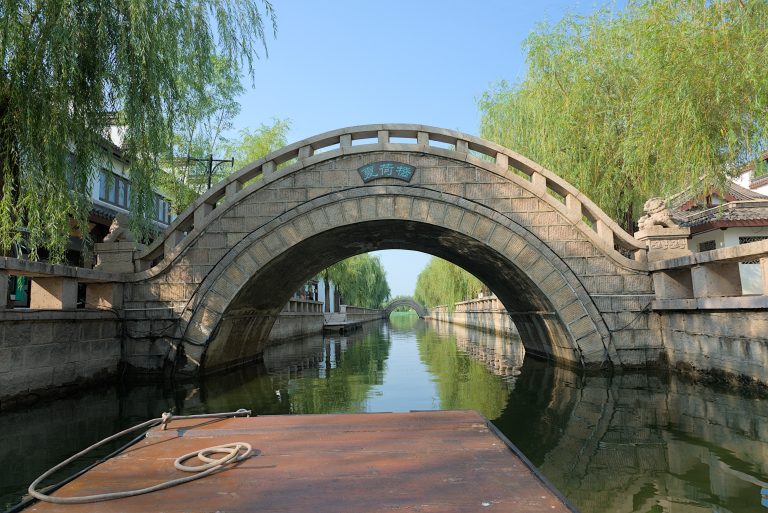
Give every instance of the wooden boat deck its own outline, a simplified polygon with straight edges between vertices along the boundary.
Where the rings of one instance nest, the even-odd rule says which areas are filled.
[[[53,493],[57,496],[81,496],[139,488],[188,475],[175,469],[173,462],[180,455],[211,446],[240,441],[251,443],[256,453],[243,462],[196,481],[140,496],[88,504],[62,505],[38,502],[25,511],[46,512],[163,512],[167,513],[214,512],[416,512],[575,512],[526,463],[479,413],[470,411],[439,411],[429,412],[282,416],[270,416],[216,420],[173,420],[165,431],[153,428],[145,439]]]

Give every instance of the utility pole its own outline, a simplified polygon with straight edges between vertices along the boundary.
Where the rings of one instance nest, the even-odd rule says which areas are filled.
[[[234,158],[226,159],[214,159],[212,152],[208,157],[204,158],[194,158],[187,155],[187,161],[203,162],[207,162],[207,189],[210,189],[212,185],[212,175],[216,168],[223,163],[230,163],[231,167],[235,166],[234,165]]]

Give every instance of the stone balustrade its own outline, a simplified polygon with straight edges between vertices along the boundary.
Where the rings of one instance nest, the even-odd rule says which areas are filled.
[[[318,301],[306,300],[294,298],[291,298],[285,306],[282,312],[301,313],[310,313],[323,314],[323,303]]]
[[[64,310],[78,308],[78,284],[85,284],[85,308],[98,309],[112,309],[121,307],[123,299],[123,278],[120,273],[106,271],[22,260],[6,257],[0,257],[0,298],[8,298],[8,276],[23,276],[31,278],[30,309],[37,310]],[[0,309],[9,308],[8,304],[3,301],[0,305]]]
[[[506,309],[496,296],[489,297],[484,297],[456,303],[454,312],[465,312],[469,313],[478,312],[498,312],[502,311],[506,313]]]
[[[162,260],[180,253],[189,234],[200,231],[211,219],[218,206],[233,202],[260,185],[260,181],[271,179],[278,172],[286,174],[323,161],[344,155],[374,151],[423,151],[508,173],[518,179],[528,182],[528,187],[538,195],[547,198],[555,209],[579,226],[589,237],[609,251],[631,256],[638,262],[645,262],[646,247],[621,228],[588,198],[566,181],[527,158],[501,146],[467,134],[428,126],[405,124],[383,124],[358,126],[331,131],[291,144],[248,165],[221,181],[203,195],[184,212],[178,216],[162,236],[137,256],[136,271],[149,269]]]
[[[673,258],[649,262],[649,269],[653,276],[656,299],[652,304],[653,310],[682,310],[705,309],[711,310],[752,309],[768,309],[768,241],[760,241],[747,244],[691,254]],[[762,295],[744,295],[739,268],[740,263],[758,261],[761,269]]]

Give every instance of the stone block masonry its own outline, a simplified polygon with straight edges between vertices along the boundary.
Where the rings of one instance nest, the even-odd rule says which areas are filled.
[[[734,384],[757,384],[768,385],[768,377],[765,372],[768,367],[768,311],[716,311],[695,310],[691,311],[659,311],[662,337],[671,365],[681,370],[707,374]]]
[[[54,393],[57,388],[107,379],[116,375],[121,357],[121,332],[119,319],[112,312],[73,310],[51,311],[22,311],[0,311],[0,410],[32,394],[39,395]]]
[[[440,322],[450,323],[503,335],[517,335],[518,331],[508,312],[497,298],[485,298],[457,303],[452,312],[445,306],[439,306],[431,309],[426,318]]]
[[[704,260],[677,254],[682,238],[670,243],[667,228],[647,227],[645,242],[626,233],[586,196],[552,172],[505,148],[465,134],[421,125],[371,125],[337,130],[295,143],[241,169],[206,192],[171,224],[168,231],[143,250],[129,245],[104,247],[102,264],[114,263],[113,270],[83,271],[0,259],[0,271],[40,278],[38,296],[63,309],[72,304],[76,285],[100,283],[86,291],[86,307],[115,308],[140,329],[142,340],[127,340],[125,352],[136,366],[145,365],[150,373],[163,366],[190,377],[259,358],[270,331],[293,290],[323,269],[344,258],[367,251],[396,248],[422,251],[449,259],[491,286],[519,331],[526,349],[563,363],[588,368],[662,362],[663,351],[675,355],[678,347],[664,339],[660,316],[679,309],[768,311],[768,296],[737,298],[733,272],[739,259],[762,260],[762,269],[768,268],[768,245],[727,255],[715,250]],[[406,182],[390,174],[364,181],[360,168],[383,162],[406,163],[415,170]],[[482,318],[494,317],[492,325],[511,322],[498,312],[478,314],[479,327],[485,327]],[[175,323],[171,334],[160,322],[167,314]],[[754,353],[755,346],[733,347],[738,354]],[[475,312],[463,312],[469,323]]]

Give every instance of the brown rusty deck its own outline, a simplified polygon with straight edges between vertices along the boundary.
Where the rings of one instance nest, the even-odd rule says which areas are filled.
[[[58,496],[87,495],[139,488],[187,475],[173,468],[174,459],[183,454],[214,445],[240,441],[251,443],[257,454],[229,469],[177,487],[130,498],[80,505],[33,504],[28,511],[53,512],[181,512],[295,512],[299,513],[346,512],[572,512],[488,426],[482,415],[469,411],[399,413],[279,416],[203,421],[172,421],[167,431],[153,430],[144,440],[114,458],[98,466],[56,492]]]

